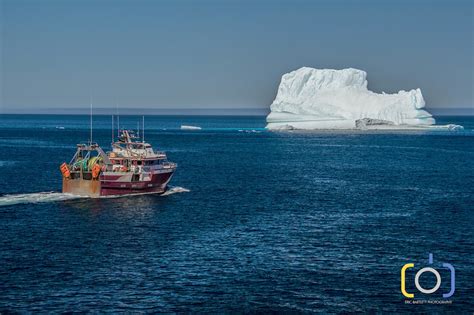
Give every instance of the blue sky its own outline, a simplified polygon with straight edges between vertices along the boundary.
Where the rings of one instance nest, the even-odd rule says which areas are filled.
[[[0,0],[2,37],[1,104],[4,111],[25,108],[58,108],[87,106],[90,95],[98,106],[150,108],[267,108],[275,97],[281,75],[302,66],[321,68],[337,68],[354,67],[368,71],[369,88],[375,91],[395,92],[401,89],[421,88],[428,108],[473,107],[473,1],[183,1],[42,0]]]

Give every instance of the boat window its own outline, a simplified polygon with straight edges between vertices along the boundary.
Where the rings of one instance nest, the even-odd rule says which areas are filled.
[[[141,144],[132,144],[132,149],[143,149],[143,145]]]

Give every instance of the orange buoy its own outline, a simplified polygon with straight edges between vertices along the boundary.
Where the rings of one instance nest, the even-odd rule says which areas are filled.
[[[99,176],[101,169],[101,167],[97,164],[95,164],[92,169],[92,177],[95,179],[97,179]]]
[[[70,178],[70,172],[67,164],[66,163],[62,163],[64,164],[61,164],[60,168],[61,172],[65,178]]]

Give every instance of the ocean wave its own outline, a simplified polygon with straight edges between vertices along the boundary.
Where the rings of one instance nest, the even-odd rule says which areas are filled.
[[[0,161],[0,167],[9,166],[14,165],[16,162],[17,161],[1,160]]]

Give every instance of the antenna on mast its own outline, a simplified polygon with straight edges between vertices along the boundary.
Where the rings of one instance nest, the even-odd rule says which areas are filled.
[[[116,105],[117,121],[117,137],[120,137],[120,120],[119,115],[118,102]]]
[[[93,127],[92,110],[92,97],[90,97],[90,145],[92,145],[93,137]]]

